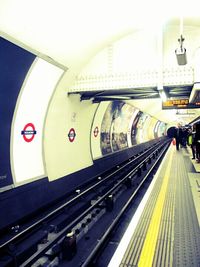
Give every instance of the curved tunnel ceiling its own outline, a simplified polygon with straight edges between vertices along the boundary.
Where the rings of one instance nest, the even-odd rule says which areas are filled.
[[[164,1],[134,1],[126,0],[120,1],[108,0],[98,1],[91,0],[79,1],[81,0],[70,1],[62,0],[54,2],[43,0],[28,1],[24,0],[19,1],[15,0],[0,0],[0,32],[2,36],[21,46],[37,54],[51,59],[78,74],[83,67],[88,63],[90,59],[109,44],[135,31],[144,28],[154,31],[160,23],[179,26],[180,21],[179,19],[180,15],[184,15],[184,25],[190,26],[194,28],[200,27],[200,18],[198,12],[198,1],[186,1]],[[154,104],[144,106],[145,109],[149,108],[149,113],[152,113],[161,119],[165,117],[170,121],[172,111],[166,111],[158,110],[158,103],[155,109],[153,108]],[[197,110],[194,116],[199,115]],[[152,103],[157,100],[152,99]],[[135,104],[140,103],[136,101]]]
[[[180,6],[178,2],[168,1],[165,6],[161,1],[135,1],[125,0],[117,2],[113,0],[108,1],[104,0],[102,2],[89,0],[82,1],[78,0],[72,1],[61,0],[57,2],[52,2],[47,0],[39,1],[41,0],[29,1],[23,0],[19,1],[15,0],[2,0],[0,3],[0,28],[1,32],[22,43],[28,47],[46,55],[52,58],[67,67],[71,67],[85,62],[98,51],[105,47],[108,44],[131,32],[145,27],[151,30],[158,24],[163,16],[168,20],[170,15],[180,15]],[[184,1],[180,1],[181,7],[184,7],[184,14],[186,11],[190,14],[198,11],[191,1],[185,5]],[[200,26],[200,19],[197,13],[196,16],[188,17],[185,23],[195,26]],[[179,24],[179,20],[173,19],[172,24]]]

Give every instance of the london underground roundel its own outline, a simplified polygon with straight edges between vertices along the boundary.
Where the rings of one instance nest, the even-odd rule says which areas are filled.
[[[96,136],[97,138],[99,131],[99,130],[98,126],[96,126],[93,132],[95,138]]]
[[[69,130],[68,137],[70,142],[73,142],[74,141],[76,136],[75,130],[76,129],[72,128]]]
[[[24,140],[27,142],[31,142],[34,138],[37,132],[35,129],[35,127],[33,123],[27,123],[24,127],[24,128],[21,132],[22,135]]]

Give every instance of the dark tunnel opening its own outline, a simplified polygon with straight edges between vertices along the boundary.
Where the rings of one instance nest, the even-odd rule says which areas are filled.
[[[176,131],[176,127],[174,126],[172,127],[170,127],[167,131],[167,136],[170,138],[174,138],[175,136]]]

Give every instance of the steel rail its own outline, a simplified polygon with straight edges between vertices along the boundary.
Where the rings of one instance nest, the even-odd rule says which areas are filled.
[[[20,264],[21,267],[30,266],[37,260],[55,244],[62,240],[67,233],[84,218],[101,203],[114,191],[122,184],[126,181],[126,179],[130,177],[130,175],[137,173],[138,169],[142,167],[143,165],[147,160],[146,158],[141,162],[132,170],[127,174],[110,189],[93,204],[88,208],[73,221],[59,232],[54,238],[47,243],[43,245],[42,249],[38,251],[35,253],[21,265]],[[161,147],[165,146],[163,145],[164,144],[160,145],[150,154],[148,158],[152,158],[156,151],[158,151]]]
[[[117,216],[114,220],[110,226],[99,241],[90,254],[81,266],[82,267],[86,267],[94,261],[97,255],[100,251],[106,242],[108,241],[109,237],[118,224],[120,220],[129,207],[139,190],[143,184],[147,179],[156,166],[168,147],[168,145],[167,144],[165,148],[159,156],[156,161],[142,180],[139,184],[138,186],[125,205]]]
[[[149,147],[145,152],[141,154],[137,157],[126,163],[110,174],[101,180],[97,182],[93,185],[86,189],[82,192],[65,203],[61,205],[57,208],[46,215],[42,218],[38,220],[34,223],[27,227],[23,230],[16,234],[12,237],[6,241],[2,243],[0,243],[0,249],[2,249],[11,243],[23,236],[27,233],[29,232],[40,225],[41,225],[47,220],[58,213],[63,209],[72,204],[85,195],[96,188],[100,185],[104,183],[114,175],[118,173],[128,166],[132,164],[134,161],[138,160],[142,157],[143,157],[147,154],[153,149],[156,149],[153,147]],[[159,143],[158,146],[160,145]]]

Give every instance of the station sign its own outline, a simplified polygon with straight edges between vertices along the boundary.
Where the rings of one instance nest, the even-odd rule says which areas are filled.
[[[99,130],[98,126],[96,126],[93,132],[95,138],[96,136],[97,138],[99,131]]]
[[[70,142],[74,142],[76,136],[75,129],[73,128],[71,128],[68,133],[68,138]]]
[[[164,102],[162,102],[162,109],[185,109],[196,108],[200,108],[200,102],[190,103],[189,104],[189,99],[175,99],[171,100],[168,100]]]
[[[35,127],[33,123],[29,123],[27,124],[26,124],[21,132],[21,136],[22,135],[24,140],[29,143],[30,142],[33,140],[37,132],[35,129]]]

